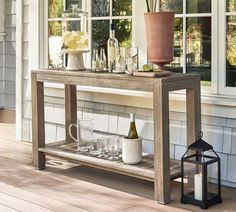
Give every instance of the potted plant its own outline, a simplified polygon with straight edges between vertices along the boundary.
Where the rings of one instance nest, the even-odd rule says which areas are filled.
[[[173,59],[173,51],[174,29],[174,13],[172,12],[156,12],[157,6],[157,0],[146,0],[147,9],[147,13],[144,14],[145,20],[146,33],[147,43],[147,58],[149,62],[153,63],[158,65],[160,70],[164,69],[164,65],[170,63]]]

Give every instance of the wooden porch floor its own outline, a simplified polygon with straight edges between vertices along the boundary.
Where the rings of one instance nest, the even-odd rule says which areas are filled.
[[[68,212],[71,211],[81,212],[86,211],[107,211],[111,212],[120,211],[150,212],[155,211],[161,212],[168,211],[172,212],[197,211],[201,211],[197,207],[189,205],[184,205],[179,203],[180,193],[180,185],[177,181],[172,183],[172,196],[173,202],[167,205],[162,205],[158,204],[153,201],[153,184],[149,182],[106,172],[86,167],[73,164],[57,159],[49,158],[47,162],[47,168],[42,171],[35,170],[32,165],[31,145],[17,141],[16,142],[14,132],[16,127],[12,124],[4,124],[0,123],[0,212],[17,211],[41,212],[48,211]],[[223,188],[223,203],[209,208],[208,211],[223,212],[236,211],[236,189]]]

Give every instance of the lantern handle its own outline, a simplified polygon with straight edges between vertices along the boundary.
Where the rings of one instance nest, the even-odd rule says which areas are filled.
[[[198,134],[198,138],[201,139],[202,139],[203,135],[203,132],[201,130]]]

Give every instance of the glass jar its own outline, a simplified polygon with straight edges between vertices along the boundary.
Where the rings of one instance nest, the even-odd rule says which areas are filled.
[[[89,44],[88,39],[89,41],[88,30],[88,21],[87,16],[88,18],[88,13],[79,8],[78,9],[78,5],[72,5],[72,8],[63,12],[62,17],[62,37],[63,41],[62,50],[67,51],[79,51],[88,50],[89,48]]]

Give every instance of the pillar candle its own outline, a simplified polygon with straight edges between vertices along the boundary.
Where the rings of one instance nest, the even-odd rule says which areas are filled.
[[[195,174],[194,177],[194,197],[197,201],[198,200],[202,201],[202,175],[200,172],[199,174]]]

